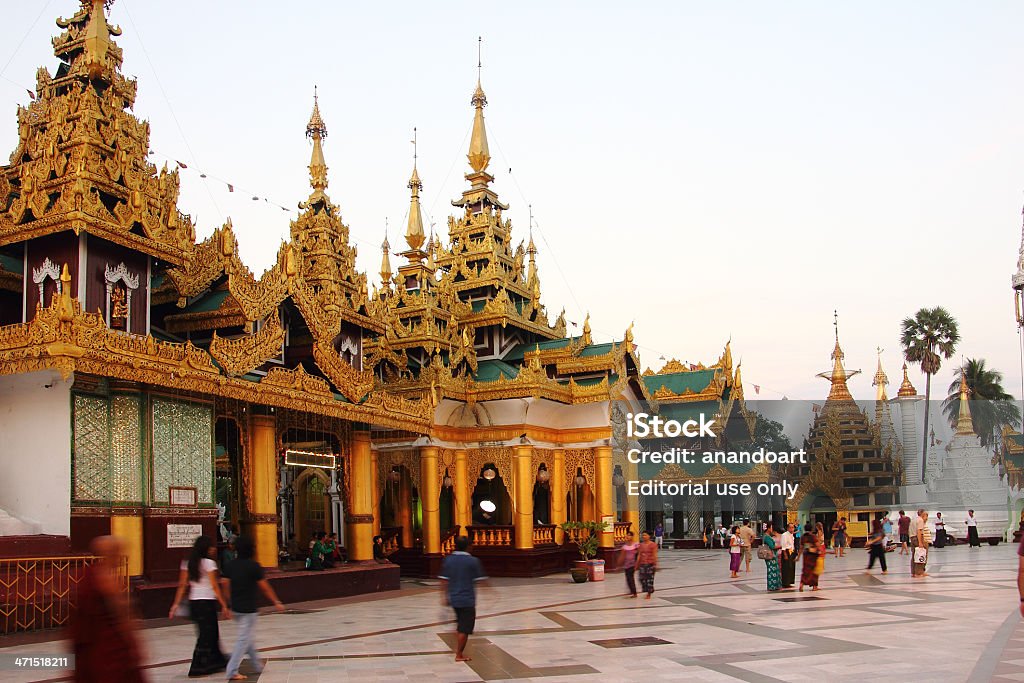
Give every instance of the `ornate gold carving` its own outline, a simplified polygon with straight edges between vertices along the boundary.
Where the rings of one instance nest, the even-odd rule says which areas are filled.
[[[277,315],[273,314],[269,316],[261,331],[235,339],[223,339],[214,331],[209,350],[213,357],[229,376],[243,375],[264,363],[266,359],[279,354],[284,343],[285,335]]]

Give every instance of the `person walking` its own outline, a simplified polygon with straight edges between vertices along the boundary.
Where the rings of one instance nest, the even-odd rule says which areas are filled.
[[[455,550],[443,560],[438,578],[441,580],[442,603],[451,606],[456,615],[456,630],[457,634],[455,658],[455,662],[466,662],[472,659],[464,653],[469,637],[474,632],[476,613],[476,583],[488,579],[479,560],[468,552],[469,540],[468,536],[459,536],[455,542]]]
[[[919,509],[915,518],[911,521],[909,529],[911,552],[911,577],[916,578],[928,577],[926,570],[928,550],[928,541],[927,514],[924,509]]]
[[[243,658],[247,653],[257,673],[262,673],[263,662],[259,659],[254,634],[258,609],[256,604],[258,588],[279,612],[284,612],[285,608],[265,577],[263,567],[254,560],[254,545],[252,540],[246,536],[238,536],[235,541],[236,559],[224,569],[224,577],[228,580],[231,600],[231,607],[238,630],[235,645],[227,666],[226,674],[229,681],[238,680],[246,680],[246,676],[239,673],[239,668]]]
[[[768,522],[761,540],[762,544],[758,551],[758,556],[766,561],[767,589],[770,593],[781,589],[781,578],[776,546],[774,527],[772,522]]]
[[[642,541],[639,545],[636,563],[642,589],[646,594],[645,599],[650,599],[654,591],[654,579],[657,568],[658,556],[658,545],[651,541],[649,532],[643,532]]]
[[[845,517],[840,517],[834,524],[832,528],[833,539],[833,543],[837,557],[841,557],[845,556],[845,550],[847,543],[847,523]]]
[[[220,588],[217,565],[215,560],[216,546],[209,536],[199,536],[195,541],[188,559],[181,563],[177,591],[169,612],[170,618],[174,618],[184,596],[188,593],[190,618],[196,623],[197,639],[188,676],[193,677],[222,672],[226,670],[227,660],[220,647],[217,608],[219,604],[223,616],[230,620],[232,615]]]
[[[779,561],[780,565],[781,583],[783,589],[791,588],[795,582],[795,574],[797,558],[796,543],[796,538],[794,534],[795,525],[791,523],[786,526],[786,531],[781,534],[779,543],[780,549]]]
[[[122,590],[122,580],[119,571],[124,554],[120,541],[111,535],[94,538],[89,549],[98,560],[87,567],[78,585],[76,602],[71,615],[69,634],[75,659],[74,681],[82,683],[104,683],[111,681],[130,683],[142,683],[148,679],[141,667],[141,658],[138,640],[130,615],[126,591]]]
[[[886,536],[884,532],[884,527],[881,520],[874,520],[872,530],[867,539],[866,544],[869,554],[869,563],[865,572],[869,574],[877,558],[880,565],[882,574],[887,574],[886,553]]]
[[[629,594],[626,598],[637,598],[637,591],[635,579],[636,560],[639,547],[635,539],[635,533],[629,532],[627,536],[627,541],[621,546],[622,556],[622,565]]]
[[[814,591],[819,590],[819,578],[823,568],[819,571],[819,562],[823,548],[819,543],[817,535],[809,529],[802,537],[803,543],[803,559],[801,577],[799,587],[799,591],[803,592],[804,586],[809,586]]]
[[[934,547],[939,548],[944,548],[947,538],[944,521],[941,512],[936,512],[935,529],[936,529]]]
[[[658,548],[660,549],[663,544],[664,529],[662,523],[659,521],[655,528],[655,540]]]
[[[968,516],[965,522],[967,529],[967,535],[970,548],[981,547],[978,533],[977,520],[974,515],[974,509],[968,511]]]
[[[900,510],[897,524],[897,528],[899,536],[899,540],[901,545],[899,554],[902,555],[909,553],[910,533],[910,527],[912,520],[906,515],[904,510]]]
[[[745,564],[745,571],[749,574],[751,565],[752,553],[752,544],[756,534],[750,525],[750,519],[745,519],[743,526],[740,527],[738,533],[742,542],[741,547],[741,551]]]
[[[729,566],[731,573],[730,578],[739,578],[739,571],[741,564],[742,556],[741,551],[742,541],[738,533],[738,526],[733,526],[730,531],[729,540],[729,557],[730,559]]]

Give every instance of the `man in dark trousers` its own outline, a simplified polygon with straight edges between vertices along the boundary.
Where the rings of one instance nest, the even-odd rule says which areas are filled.
[[[285,608],[265,577],[262,566],[254,560],[255,549],[252,540],[245,536],[240,536],[234,541],[238,557],[224,568],[224,577],[230,584],[231,606],[238,629],[237,641],[227,667],[227,680],[245,680],[246,676],[239,673],[239,667],[244,656],[248,653],[252,665],[258,672],[262,670],[264,664],[259,658],[254,636],[255,624],[258,613],[257,602],[257,588],[272,603],[279,612],[283,612]]]
[[[464,652],[469,636],[474,631],[476,612],[476,582],[487,579],[479,560],[468,553],[469,539],[465,536],[459,536],[455,542],[455,551],[444,559],[439,576],[442,581],[442,603],[452,607],[456,616],[457,643],[455,661],[462,662],[471,660]]]

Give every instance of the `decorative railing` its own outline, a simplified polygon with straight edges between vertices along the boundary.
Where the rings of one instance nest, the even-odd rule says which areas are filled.
[[[77,603],[77,588],[88,566],[97,561],[95,556],[0,559],[0,636],[23,631],[30,631],[66,626]],[[128,590],[127,569],[127,560],[123,559],[119,570],[120,584],[124,591]]]
[[[401,545],[401,537],[402,527],[382,527],[380,532],[383,542],[385,555],[389,555],[400,549]]]
[[[576,543],[582,540],[586,540],[592,533],[586,529],[569,529],[565,531],[565,543]]]
[[[455,539],[459,536],[460,526],[456,525],[442,534],[441,543],[441,555],[446,556],[455,550]]]
[[[624,543],[628,541],[628,535],[631,530],[631,522],[615,522],[614,527],[614,541],[616,545]]]
[[[538,524],[533,527],[533,546],[555,545],[555,525],[542,525]]]
[[[490,525],[486,526],[471,526],[467,527],[468,535],[472,546],[481,547],[511,547],[513,544],[514,530],[514,526],[509,525],[505,526]]]

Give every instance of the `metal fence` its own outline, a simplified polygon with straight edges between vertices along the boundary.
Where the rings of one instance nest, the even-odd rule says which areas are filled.
[[[54,557],[0,559],[0,635],[45,629],[62,627],[66,625],[77,603],[77,588],[87,567],[99,559],[94,556]],[[122,590],[128,590],[127,559],[122,558],[119,574]]]

